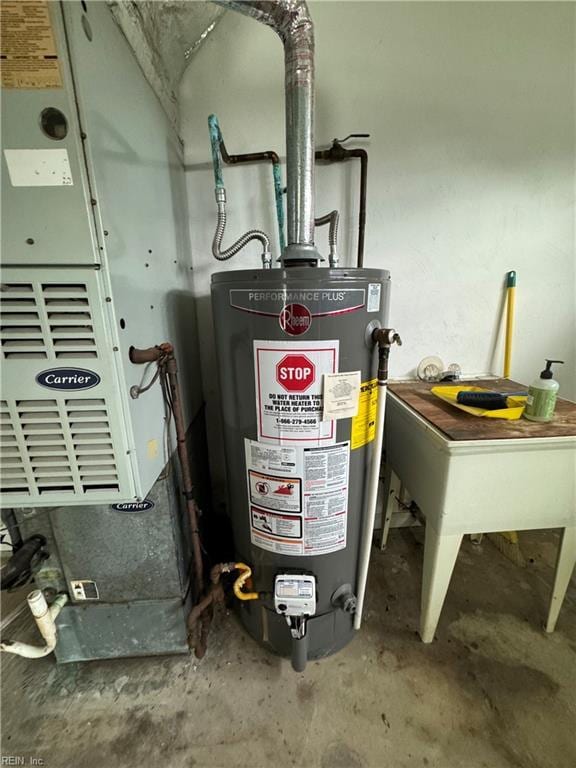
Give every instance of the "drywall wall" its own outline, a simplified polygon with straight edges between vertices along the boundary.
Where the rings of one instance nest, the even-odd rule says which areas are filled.
[[[518,271],[517,316],[512,375],[527,382],[541,369],[544,356],[567,360],[558,376],[563,394],[576,398],[574,199],[574,4],[568,3],[453,3],[319,2],[310,4],[316,28],[317,76],[316,142],[321,147],[352,132],[370,132],[366,265],[389,268],[393,278],[392,323],[401,331],[405,346],[392,352],[391,373],[395,377],[411,375],[422,357],[437,353],[446,363],[458,362],[466,373],[501,372],[502,348],[498,337],[505,272],[514,268]],[[227,264],[216,264],[209,253],[216,219],[206,117],[213,111],[219,116],[229,152],[243,152],[273,148],[284,154],[283,59],[280,42],[270,29],[229,11],[192,61],[181,82],[181,134],[185,142],[195,283],[200,299],[200,328],[205,339],[203,375],[210,423],[217,424],[216,386],[209,311],[209,282],[212,271],[257,265],[257,244]],[[229,222],[226,243],[251,227],[265,228],[277,242],[269,167],[225,168]],[[344,266],[355,263],[358,167],[352,164],[317,168],[317,215],[338,207],[342,216],[341,254]],[[326,230],[319,230],[318,241],[326,253]]]

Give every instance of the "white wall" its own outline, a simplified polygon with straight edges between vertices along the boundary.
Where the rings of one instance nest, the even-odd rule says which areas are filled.
[[[366,264],[390,269],[393,281],[392,322],[401,332],[405,345],[392,353],[391,375],[408,376],[423,356],[438,353],[446,363],[458,362],[467,373],[502,372],[501,340],[496,340],[502,306],[504,274],[510,269],[518,270],[517,319],[512,375],[527,383],[543,366],[544,356],[567,360],[558,377],[563,395],[576,398],[574,195],[574,5],[570,3],[451,3],[322,2],[310,4],[316,28],[317,78],[316,142],[319,147],[351,132],[370,132]],[[213,270],[257,265],[257,245],[224,266],[215,263],[209,252],[216,219],[206,119],[210,112],[218,114],[229,151],[242,152],[273,148],[284,153],[283,60],[280,42],[270,29],[229,11],[188,68],[181,85],[182,136],[185,142],[196,288],[201,298],[209,296],[209,278]],[[250,227],[264,227],[277,241],[269,168],[226,168],[225,175],[229,204],[228,242]],[[341,210],[343,264],[353,265],[356,245],[358,168],[352,164],[318,168],[316,198],[318,215],[337,207]],[[204,344],[204,373],[209,416],[216,416],[213,351]],[[200,301],[200,331],[210,338],[208,298]],[[326,231],[319,231],[318,243],[325,245]]]

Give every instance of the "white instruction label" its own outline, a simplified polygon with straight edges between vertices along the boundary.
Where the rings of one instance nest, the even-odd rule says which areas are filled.
[[[348,418],[357,416],[360,392],[361,371],[343,373],[324,374],[323,420]]]
[[[334,373],[338,370],[339,341],[284,342],[280,341],[256,341],[254,347],[258,439],[265,442],[292,445],[322,445],[335,443],[336,426],[333,420],[323,421],[323,374]]]
[[[369,312],[379,312],[381,304],[381,287],[382,287],[380,283],[372,283],[368,285],[367,310]]]
[[[266,550],[296,556],[323,554],[340,550],[346,547],[349,461],[350,447],[349,442],[318,448],[273,446],[245,439],[248,499],[252,544]]]
[[[256,470],[277,473],[295,473],[297,464],[297,452],[296,448],[282,445],[282,446],[271,445],[245,439],[246,462],[248,466]]]
[[[333,552],[345,548],[346,540],[350,443],[344,443],[320,449],[309,448],[304,450],[304,554],[311,555]]]
[[[30,187],[35,186],[72,186],[73,182],[67,149],[5,149],[4,153],[12,186]]]

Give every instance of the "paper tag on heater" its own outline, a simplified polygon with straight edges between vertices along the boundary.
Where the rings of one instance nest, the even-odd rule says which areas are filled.
[[[323,420],[328,421],[334,419],[350,418],[357,415],[360,393],[361,371],[354,371],[328,374],[324,374],[323,391]]]

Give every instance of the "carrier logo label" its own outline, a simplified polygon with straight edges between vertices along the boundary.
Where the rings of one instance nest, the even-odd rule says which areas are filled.
[[[309,309],[303,304],[294,303],[286,305],[279,314],[279,323],[282,330],[291,335],[301,335],[307,332],[311,325],[312,319],[312,315]]]
[[[140,512],[149,510],[155,507],[154,502],[148,499],[145,499],[139,502],[135,501],[133,502],[117,503],[112,505],[111,508],[116,511],[123,512]]]
[[[73,368],[53,368],[39,373],[36,377],[36,382],[43,387],[56,390],[84,390],[92,388],[98,385],[101,380],[100,376],[96,373],[87,369]]]

